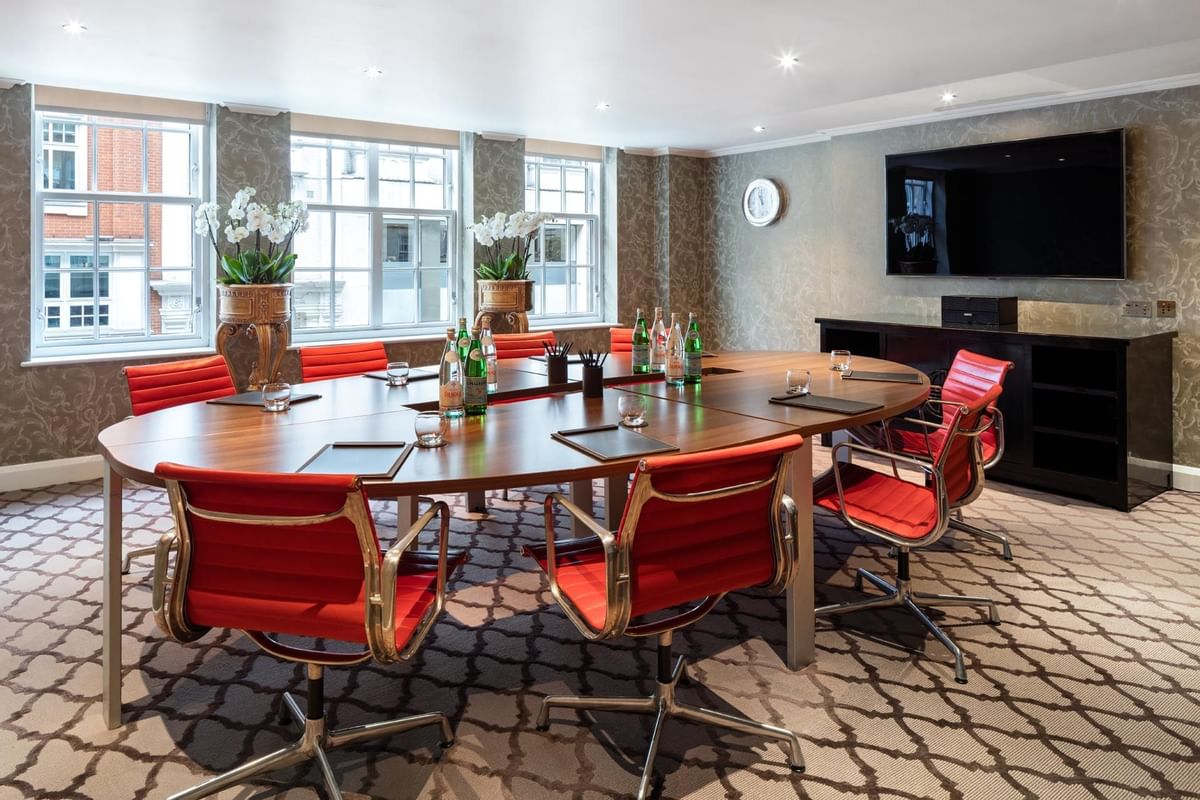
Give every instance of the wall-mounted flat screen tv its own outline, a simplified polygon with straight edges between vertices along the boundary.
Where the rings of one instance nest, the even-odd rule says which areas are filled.
[[[895,275],[1121,279],[1126,277],[1126,238],[1124,130],[1111,130],[886,156],[887,274]]]

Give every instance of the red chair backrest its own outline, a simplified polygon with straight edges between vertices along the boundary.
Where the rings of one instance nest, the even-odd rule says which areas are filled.
[[[300,348],[300,354],[303,383],[358,375],[387,368],[388,358],[383,342],[365,342],[352,344]]]
[[[132,414],[136,416],[157,410],[183,404],[237,394],[226,360],[220,355],[208,357],[147,365],[124,367],[123,372],[126,379],[131,401]]]
[[[211,520],[185,510],[187,540],[190,544],[185,602],[189,623],[198,626],[253,630],[365,642],[364,548],[359,529],[351,518],[345,516],[311,525],[287,525]],[[335,513],[357,497],[367,502],[355,476],[224,472],[161,462],[155,473],[164,480],[176,482],[188,505],[201,511],[282,519]],[[369,511],[361,523],[375,558],[379,558],[378,542]]]
[[[621,352],[632,352],[632,339],[634,328],[612,328],[610,331],[610,352],[616,353]]]
[[[960,405],[950,406],[950,418],[946,435],[935,454],[935,463],[941,470],[945,483],[947,498],[952,507],[968,502],[976,496],[983,486],[983,470],[979,436],[974,435],[979,429],[989,425],[995,419],[986,413],[1001,394],[1001,386],[997,384],[981,395]]]
[[[557,341],[554,331],[544,331],[546,332],[495,334],[494,339],[498,359],[519,358],[545,354],[543,345],[554,345]]]
[[[995,386],[1002,387],[1006,376],[1013,367],[1013,362],[995,359],[963,349],[958,351],[941,388],[941,399],[957,403],[969,402],[983,395]],[[994,449],[997,443],[995,430],[989,430],[981,436],[981,442]],[[943,406],[942,422],[948,425],[955,412],[953,406]],[[989,408],[996,407],[993,401]]]
[[[784,457],[804,444],[801,435],[788,435],[760,443],[697,453],[644,458],[634,475],[632,488],[617,535],[619,543],[632,536],[630,553],[631,587],[634,608],[666,607],[771,581],[777,568],[775,534],[779,526],[776,494],[783,495],[778,479]],[[708,498],[674,499],[653,494],[686,495],[714,492],[766,480],[764,486],[744,493]]]

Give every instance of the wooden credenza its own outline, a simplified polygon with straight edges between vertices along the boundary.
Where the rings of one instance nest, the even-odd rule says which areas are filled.
[[[990,470],[988,478],[1085,499],[1125,511],[1169,488],[1173,453],[1172,344],[1176,331],[1151,331],[1134,322],[1104,327],[1080,327],[1040,325],[1008,329],[946,327],[928,319],[881,315],[856,318],[818,317],[822,350],[847,349],[853,353],[905,363],[932,375],[948,369],[959,348],[1015,362],[999,404],[1005,420],[1006,450],[1003,460]]]

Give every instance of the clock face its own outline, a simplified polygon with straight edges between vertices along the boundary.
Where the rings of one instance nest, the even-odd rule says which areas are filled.
[[[781,209],[781,198],[778,186],[771,179],[760,178],[750,182],[745,192],[743,200],[743,209],[745,217],[750,224],[759,227],[769,225],[779,217]]]

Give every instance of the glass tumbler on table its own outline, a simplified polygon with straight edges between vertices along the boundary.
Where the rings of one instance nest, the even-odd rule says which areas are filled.
[[[810,394],[812,377],[810,371],[805,369],[789,369],[786,374],[787,394],[791,395],[802,396]]]
[[[831,351],[830,358],[830,369],[834,371],[845,373],[850,371],[852,356],[849,350],[836,349]]]
[[[402,386],[407,384],[409,377],[410,368],[408,362],[402,361],[388,362],[386,370],[387,382],[389,386]]]
[[[418,413],[414,421],[414,428],[417,446],[428,448],[440,447],[446,443],[446,435],[448,428],[448,422],[444,414],[439,411],[423,411]]]
[[[290,408],[291,396],[291,388],[289,384],[280,382],[264,384],[262,391],[262,401],[265,412],[284,412]]]
[[[621,424],[629,428],[641,427],[645,425],[645,400],[641,395],[632,393],[623,393],[618,402],[618,410],[621,416]]]

